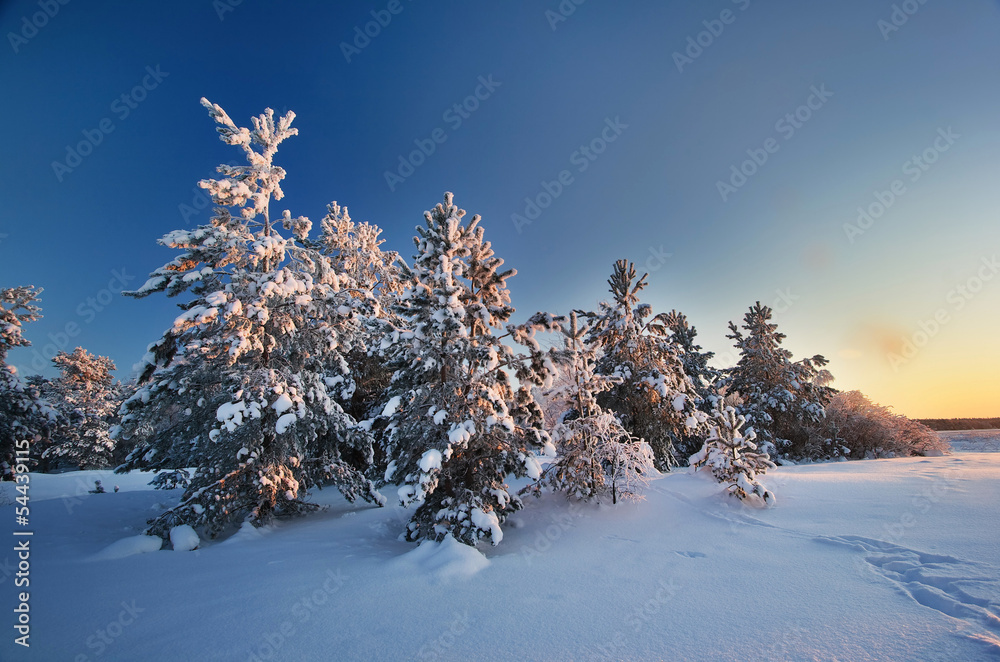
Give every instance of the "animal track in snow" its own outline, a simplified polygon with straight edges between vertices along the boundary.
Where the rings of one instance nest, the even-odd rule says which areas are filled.
[[[965,635],[990,647],[992,654],[1000,656],[1000,582],[996,568],[981,563],[965,561],[951,556],[927,553],[910,549],[885,541],[855,536],[821,536],[814,539],[818,542],[849,547],[865,553],[864,559],[871,569],[899,588],[900,592],[910,597],[919,604],[968,623],[973,631]]]

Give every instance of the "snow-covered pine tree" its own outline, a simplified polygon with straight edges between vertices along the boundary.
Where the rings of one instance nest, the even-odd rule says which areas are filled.
[[[394,251],[383,251],[381,247],[385,240],[380,238],[382,230],[377,226],[367,223],[356,223],[351,219],[347,209],[334,201],[328,205],[326,214],[321,222],[321,232],[317,241],[310,244],[330,258],[332,268],[355,287],[373,293],[382,308],[388,308],[395,302],[394,295],[401,293],[407,287],[402,278],[402,267],[398,253]]]
[[[671,333],[671,340],[681,351],[681,360],[686,374],[691,381],[698,396],[697,408],[710,416],[719,406],[721,398],[718,393],[716,383],[720,377],[720,371],[708,364],[714,355],[712,351],[704,351],[696,342],[697,331],[684,314],[672,309],[662,320]],[[703,430],[699,435],[684,431],[676,443],[678,457],[686,462],[688,457],[699,449],[704,441]]]
[[[653,316],[651,306],[639,302],[639,292],[647,286],[647,273],[638,279],[634,264],[625,260],[618,260],[608,281],[613,297],[612,303],[602,302],[598,312],[581,313],[589,320],[591,329],[587,340],[596,344],[602,352],[597,364],[597,374],[619,377],[621,382],[598,396],[598,402],[604,409],[614,412],[630,435],[646,440],[653,450],[656,468],[664,472],[679,462],[674,445],[685,435],[696,435],[705,432],[703,425],[708,416],[697,408],[699,397],[691,380],[685,373],[680,349],[673,341],[663,313]]]
[[[620,498],[631,500],[641,500],[640,488],[648,483],[646,472],[653,467],[653,452],[644,441],[630,435],[613,413],[605,411],[597,402],[597,396],[621,382],[621,378],[595,374],[598,348],[585,340],[590,328],[579,325],[577,313],[572,311],[568,326],[561,327],[564,343],[563,349],[550,351],[564,378],[560,386],[545,393],[550,401],[566,403],[570,408],[563,412],[551,428],[551,435],[559,458],[549,466],[540,482],[581,500],[588,500],[610,494],[613,505]]]
[[[508,475],[539,477],[541,468],[533,453],[548,441],[542,428],[541,411],[532,395],[532,388],[546,385],[550,368],[533,334],[556,327],[551,317],[537,315],[523,326],[507,325],[509,339],[530,349],[527,355],[518,354],[495,333],[513,314],[506,282],[515,270],[498,271],[503,263],[484,239],[478,215],[463,225],[464,211],[453,204],[453,194],[445,193],[444,203],[425,213],[426,225],[417,227],[416,257],[404,276],[412,282],[395,308],[405,326],[394,330],[385,340],[385,354],[396,370],[380,417],[385,424],[386,481],[397,485],[401,504],[418,506],[406,530],[407,540],[442,540],[450,535],[469,546],[487,538],[495,545],[502,540],[501,523],[522,504],[506,483]],[[516,388],[508,371],[514,371]]]
[[[744,434],[741,429],[745,422],[744,417],[739,415],[733,407],[726,407],[716,411],[710,421],[711,431],[701,450],[690,458],[689,462],[694,471],[705,467],[709,468],[717,481],[726,485],[729,492],[744,502],[755,494],[769,507],[776,503],[775,496],[756,479],[774,466],[767,454],[759,451],[752,428]]]
[[[719,396],[713,384],[719,376],[719,370],[709,365],[709,361],[713,358],[715,352],[703,351],[702,347],[696,343],[697,331],[695,327],[690,324],[685,314],[672,310],[661,317],[664,324],[670,331],[672,341],[681,349],[681,361],[684,367],[686,375],[691,379],[703,403],[710,408],[706,411],[710,412],[715,410],[714,404]]]
[[[44,453],[45,459],[66,461],[81,469],[99,469],[113,466],[115,443],[109,434],[122,400],[122,392],[110,373],[117,368],[110,358],[92,355],[80,346],[71,353],[60,352],[51,360],[61,371],[60,377],[48,382],[43,392],[46,398],[60,414],[60,421],[52,433],[53,442]]]
[[[737,392],[744,403],[738,409],[755,433],[762,450],[774,457],[799,457],[808,444],[810,429],[824,417],[824,406],[834,392],[819,375],[827,361],[821,354],[793,363],[791,352],[780,345],[786,336],[777,331],[777,325],[771,322],[772,309],[757,302],[744,316],[743,333],[733,322],[729,323],[730,332],[727,337],[734,341],[740,355],[737,365],[728,370],[722,384],[727,392]]]
[[[16,462],[18,443],[26,440],[30,442],[33,460],[37,457],[37,447],[46,437],[57,416],[54,410],[43,400],[35,387],[21,380],[15,367],[7,363],[8,352],[11,348],[30,346],[30,342],[23,337],[23,324],[40,319],[40,308],[36,305],[41,289],[30,286],[0,289],[0,480],[11,480]]]
[[[253,120],[254,130],[237,127],[220,107],[202,99],[224,142],[244,150],[247,166],[219,166],[220,178],[200,181],[217,206],[209,225],[169,233],[159,242],[183,253],[155,272],[141,289],[127,294],[140,297],[165,290],[172,297],[188,290],[194,297],[164,336],[150,347],[136,393],[123,404],[121,436],[135,440],[137,446],[119,470],[197,468],[178,505],[151,521],[148,532],[165,537],[174,525],[205,526],[212,535],[242,515],[255,526],[265,523],[274,515],[296,514],[316,507],[303,500],[306,489],[330,479],[351,502],[358,497],[379,503],[384,500],[364,474],[372,455],[372,439],[335,401],[351,386],[345,356],[359,324],[357,310],[362,307],[355,293],[344,290],[327,257],[304,245],[312,225],[306,217],[292,218],[287,209],[279,220],[271,219],[270,202],[284,197],[280,185],[286,171],[271,162],[280,142],[296,133],[291,112],[276,121],[270,108]],[[288,238],[279,233],[279,226],[292,232]]]
[[[366,419],[375,414],[370,408],[380,399],[391,378],[392,370],[378,354],[378,349],[389,325],[399,322],[394,313],[394,304],[406,286],[402,276],[402,265],[398,253],[380,249],[385,240],[380,238],[381,229],[370,223],[355,223],[350,217],[347,209],[334,201],[328,205],[327,212],[321,222],[321,231],[318,239],[307,244],[329,258],[332,270],[340,276],[341,288],[357,294],[362,307],[358,325],[350,343],[351,348],[345,357],[350,383],[337,400],[351,416],[358,420]]]

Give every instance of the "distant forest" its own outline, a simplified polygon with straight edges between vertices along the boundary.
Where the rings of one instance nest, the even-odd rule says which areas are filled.
[[[918,419],[918,421],[936,431],[961,430],[1000,429],[1000,418],[955,418],[953,419]]]

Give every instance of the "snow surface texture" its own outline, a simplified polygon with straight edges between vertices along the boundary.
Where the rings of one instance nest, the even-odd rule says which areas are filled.
[[[937,433],[949,443],[954,451],[987,452],[1000,452],[1000,430],[969,430],[967,431],[941,431]]]
[[[945,457],[876,460],[777,467],[761,479],[781,497],[776,509],[743,507],[707,475],[675,471],[651,482],[645,503],[581,506],[553,494],[531,499],[508,522],[501,545],[474,550],[449,540],[417,546],[397,539],[410,514],[403,508],[348,504],[334,489],[315,494],[329,510],[262,529],[246,527],[224,541],[203,540],[198,550],[182,555],[136,539],[147,519],[173,504],[181,491],[154,491],[146,485],[152,476],[94,471],[32,476],[33,566],[45,580],[31,586],[32,649],[14,646],[11,635],[0,639],[0,660],[251,660],[621,660],[991,660],[1000,654],[1000,453],[957,452]],[[86,494],[96,479],[122,485],[119,494]],[[102,631],[116,633],[98,658],[92,646]],[[16,564],[14,551],[0,551],[0,568]],[[9,576],[3,598],[12,610],[15,590]],[[12,506],[3,506],[4,516],[13,521]],[[127,605],[136,615],[119,620]]]

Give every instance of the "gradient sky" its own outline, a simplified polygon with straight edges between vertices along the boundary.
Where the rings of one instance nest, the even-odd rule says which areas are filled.
[[[1000,277],[987,265],[1000,251],[1000,4],[988,1],[905,3],[914,12],[892,32],[893,1],[849,0],[841,2],[582,2],[564,21],[554,19],[561,3],[419,2],[276,3],[259,0],[172,3],[68,2],[37,31],[25,25],[41,8],[25,0],[0,4],[0,124],[5,128],[0,168],[5,213],[0,220],[0,286],[43,286],[43,319],[26,328],[33,347],[10,354],[22,373],[52,374],[51,355],[78,345],[115,360],[123,377],[177,315],[176,302],[161,295],[138,300],[117,296],[122,275],[132,289],[175,254],[154,242],[166,232],[208,222],[208,209],[184,219],[179,206],[193,203],[196,182],[241,153],[221,143],[199,97],[218,103],[243,127],[266,107],[294,110],[300,135],[283,143],[275,161],[288,171],[279,208],[319,221],[331,199],[348,206],[353,218],[382,226],[387,246],[411,257],[413,229],[449,189],[468,212],[479,214],[498,255],[519,272],[509,283],[520,320],[538,309],[561,313],[597,305],[615,259],[628,258],[650,273],[646,299],[659,311],[681,309],[698,328],[702,344],[727,359],[726,326],[757,300],[776,307],[775,318],[796,358],[824,353],[840,389],[856,389],[913,417],[1000,416]],[[438,128],[445,141],[392,191],[384,175]],[[566,170],[573,179],[532,223],[518,229],[512,218]],[[114,127],[72,171],[56,173],[52,164],[101,126]],[[863,232],[849,237],[844,228],[897,182],[898,196]],[[718,186],[756,150],[768,160],[724,201]],[[342,45],[390,6],[398,13],[347,61]],[[676,56],[701,34],[704,47],[679,69]],[[148,87],[130,109],[120,100],[145,80]],[[475,109],[464,118],[448,110],[462,102]],[[923,169],[910,160],[926,152],[934,162]],[[601,154],[577,152],[594,141]]]

